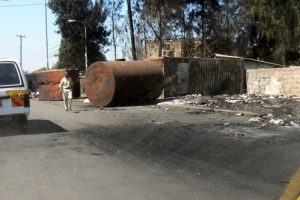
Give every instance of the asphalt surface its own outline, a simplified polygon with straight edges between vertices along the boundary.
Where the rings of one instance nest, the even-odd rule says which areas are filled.
[[[233,113],[216,112],[177,107],[139,106],[99,109],[83,105],[81,101],[74,102],[73,112],[65,112],[61,102],[44,102],[32,101],[32,110],[27,132],[13,125],[0,132],[0,199],[10,200],[50,200],[77,199],[92,200],[96,199],[119,200],[139,200],[144,199],[155,200],[176,199],[201,200],[222,199],[226,200],[243,199],[255,200],[266,199],[297,199],[300,191],[297,174],[300,164],[300,132],[298,128],[270,126],[266,127],[260,127],[250,126],[245,123],[251,116],[237,116]]]

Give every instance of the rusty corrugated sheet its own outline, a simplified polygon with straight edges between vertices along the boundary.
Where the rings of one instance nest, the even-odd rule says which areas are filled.
[[[39,91],[39,100],[42,101],[58,101],[62,100],[62,95],[59,89],[59,85],[57,84],[50,84],[46,85],[39,85],[38,89]]]
[[[161,63],[150,61],[115,61],[113,62],[98,62],[94,63],[90,66],[85,74],[85,78],[84,83],[86,95],[92,104],[97,107],[124,105],[139,103],[154,100],[158,98],[162,92],[163,76],[162,67]]]
[[[206,95],[229,94],[237,94],[245,92],[245,72],[243,68],[243,64],[241,60],[217,59],[199,59],[195,58],[191,59],[185,58],[166,58],[163,60],[164,66],[164,73],[166,78],[175,77],[170,79],[171,83],[165,88],[164,93],[165,97],[178,96],[189,94],[202,94]],[[185,66],[189,67],[189,73],[186,78],[188,81],[188,91],[184,91],[180,90],[180,85],[185,83],[178,78],[183,78],[179,76],[179,66]],[[186,65],[182,65],[183,62]]]
[[[50,83],[57,84],[58,84],[64,75],[65,74],[65,70],[49,70],[51,71],[46,71],[38,72],[37,75],[37,81],[39,85],[50,84]]]
[[[66,69],[62,69],[58,70],[53,70],[37,72],[36,74],[37,76],[38,87],[39,93],[39,100],[42,101],[53,101],[62,100],[62,96],[60,92],[59,91],[59,84],[62,78],[64,77]],[[72,79],[73,83],[73,97],[75,98],[80,97],[80,86],[79,71],[77,70],[69,70],[69,73]]]

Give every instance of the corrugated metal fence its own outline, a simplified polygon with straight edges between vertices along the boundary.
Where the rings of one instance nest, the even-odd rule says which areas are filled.
[[[164,68],[164,74],[166,78],[167,86],[164,91],[164,96],[167,97],[184,95],[191,94],[217,95],[218,94],[235,94],[244,93],[246,88],[245,83],[245,73],[242,60],[222,59],[201,59],[179,58],[163,58]]]

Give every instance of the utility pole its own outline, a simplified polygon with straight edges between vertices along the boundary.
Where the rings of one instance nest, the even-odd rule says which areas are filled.
[[[23,38],[27,37],[24,35],[18,35],[16,36],[20,38],[20,65],[23,70],[22,59],[22,50],[23,46],[22,48],[23,41]]]
[[[86,23],[83,23],[84,25],[85,40],[85,69],[86,71],[88,67],[88,63],[87,50],[87,27]]]
[[[49,1],[45,0],[45,23],[46,39],[46,57],[47,63],[46,67],[47,65],[47,70],[49,70],[49,60],[48,45],[48,26],[47,11],[47,2]]]

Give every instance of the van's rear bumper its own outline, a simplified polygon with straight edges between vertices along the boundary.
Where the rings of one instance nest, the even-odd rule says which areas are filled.
[[[22,118],[24,116],[26,116],[27,120],[29,118],[30,110],[30,108],[20,107],[19,108],[3,109],[0,108],[0,119],[1,121],[17,119]]]
[[[28,107],[22,107],[8,108],[4,108],[0,107],[0,116],[5,115],[12,115],[25,114],[29,115],[30,111],[30,108]]]

